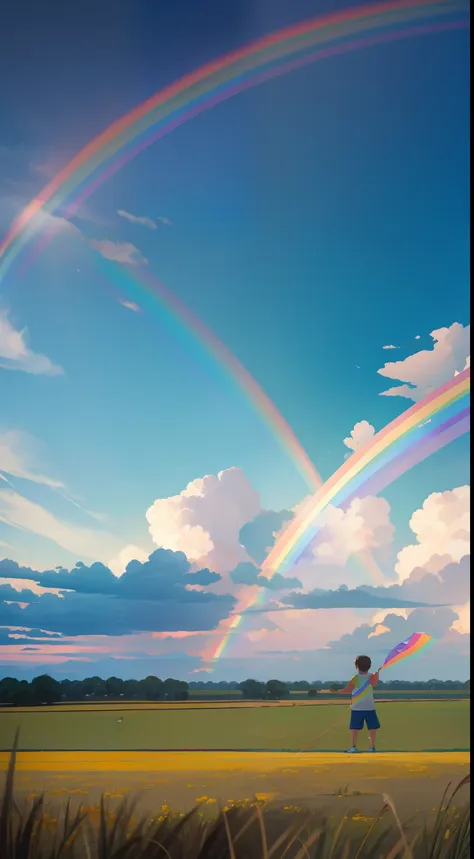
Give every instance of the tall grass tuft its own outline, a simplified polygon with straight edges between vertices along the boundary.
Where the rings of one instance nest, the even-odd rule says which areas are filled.
[[[51,827],[52,818],[46,812],[44,795],[20,809],[14,799],[14,782],[18,733],[11,754],[0,807],[0,859],[467,859],[470,855],[470,820],[469,805],[459,811],[452,805],[460,790],[471,781],[467,776],[453,789],[449,785],[442,799],[434,826],[414,828],[402,825],[392,800],[387,796],[377,818],[360,826],[347,813],[337,826],[313,814],[295,815],[288,826],[288,814],[273,806],[234,807],[228,810],[222,809],[211,821],[200,818],[196,809],[178,818],[168,815],[156,822],[146,817],[136,818],[136,804],[123,800],[112,816],[101,798],[97,821],[79,807],[73,814],[69,800],[63,808],[60,819]]]

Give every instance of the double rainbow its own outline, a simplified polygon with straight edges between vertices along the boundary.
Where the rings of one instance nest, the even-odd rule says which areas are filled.
[[[374,436],[372,440],[349,458],[315,494],[287,526],[262,565],[262,574],[269,579],[277,572],[283,572],[296,562],[318,532],[319,527],[318,518],[328,505],[347,507],[353,498],[376,494],[414,466],[455,439],[468,432],[470,427],[470,367],[463,371],[409,408]],[[250,586],[244,593],[234,614],[226,623],[223,636],[212,652],[204,654],[204,660],[211,664],[219,659],[249,610],[264,600],[264,589]],[[396,655],[393,651],[388,658],[384,667],[396,661]]]
[[[99,186],[149,145],[195,117],[243,91],[276,77],[323,59],[387,42],[443,31],[468,28],[469,0],[389,0],[332,13],[284,28],[261,38],[202,66],[159,91],[114,122],[73,157],[23,210],[13,223],[0,245],[0,281],[22,248],[35,233],[35,216],[42,211],[52,213],[62,206],[62,213],[70,218]]]

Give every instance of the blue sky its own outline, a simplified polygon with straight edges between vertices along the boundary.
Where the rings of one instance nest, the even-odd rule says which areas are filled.
[[[366,420],[378,430],[411,404],[406,398],[378,396],[391,385],[377,372],[384,364],[433,347],[432,331],[469,323],[468,32],[456,32],[387,44],[319,63],[259,86],[200,116],[149,148],[99,189],[73,223],[82,235],[64,229],[25,273],[17,265],[0,285],[0,310],[34,353],[44,355],[64,371],[56,376],[0,368],[0,433],[9,434],[32,470],[64,485],[60,490],[4,472],[19,493],[73,526],[106,532],[102,556],[78,557],[79,542],[57,541],[0,522],[0,540],[8,544],[7,557],[35,570],[98,560],[109,563],[123,544],[155,550],[145,513],[157,500],[179,495],[190,481],[236,467],[245,473],[265,509],[291,509],[308,491],[294,466],[234,384],[216,371],[190,338],[177,339],[158,302],[143,313],[133,313],[117,301],[88,242],[131,243],[148,261],[147,266],[220,337],[256,378],[281,411],[325,479],[331,475],[349,451],[342,443],[357,422]],[[5,82],[0,117],[0,229],[3,234],[18,211],[72,155],[112,121],[171,81],[210,59],[287,24],[346,5],[342,2],[207,0],[89,2],[36,4],[25,0],[10,7],[0,40],[0,75]],[[389,549],[378,560],[389,575],[399,551],[414,538],[408,520],[432,492],[448,492],[468,483],[468,441],[462,438],[385,491],[394,530]],[[118,215],[118,209],[155,221],[156,230]],[[98,521],[66,499],[65,495],[101,517]],[[354,574],[351,557],[345,566],[347,585]],[[182,548],[178,534],[164,548]],[[220,559],[223,591],[228,570]],[[13,491],[3,480],[0,492]],[[445,373],[453,375],[448,355]],[[347,618],[340,614],[342,636]],[[358,618],[370,622],[373,611]]]

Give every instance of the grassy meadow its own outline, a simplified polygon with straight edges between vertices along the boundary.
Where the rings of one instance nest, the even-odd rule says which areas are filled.
[[[6,859],[140,859],[157,856],[161,859],[278,859],[354,859],[468,859],[470,837],[467,808],[470,759],[469,750],[469,700],[379,701],[378,707],[382,728],[377,755],[346,756],[349,712],[347,702],[329,701],[159,703],[63,704],[37,708],[1,708],[0,718],[0,773],[7,772],[17,729],[19,734],[15,779],[16,804],[10,806],[10,828],[0,829],[0,855]],[[464,784],[447,815],[443,794],[446,785]],[[36,834],[27,852],[23,845]],[[364,736],[359,747],[363,750],[368,739]]]
[[[32,751],[107,751],[161,750],[298,751],[305,748],[320,751],[338,751],[347,747],[349,713],[347,703],[333,702],[271,704],[259,702],[238,704],[229,702],[217,703],[211,706],[190,703],[178,704],[124,704],[64,705],[36,708],[7,708],[0,710],[0,750],[11,749],[16,730],[20,728],[20,749]],[[378,749],[382,752],[411,752],[469,750],[470,745],[469,700],[445,700],[395,701],[378,702],[378,710],[382,728],[379,734]]]

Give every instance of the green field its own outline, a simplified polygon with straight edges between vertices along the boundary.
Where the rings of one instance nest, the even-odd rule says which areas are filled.
[[[349,713],[346,703],[282,706],[265,705],[216,707],[168,706],[135,707],[131,704],[122,707],[102,705],[100,709],[62,708],[57,710],[36,708],[0,711],[0,750],[10,749],[16,729],[20,727],[20,749],[41,751],[78,750],[100,751],[113,750],[278,750],[299,751],[303,746],[322,751],[337,750],[347,747]],[[469,701],[438,701],[379,702],[378,711],[382,727],[378,743],[379,751],[437,751],[466,750],[470,748]]]

